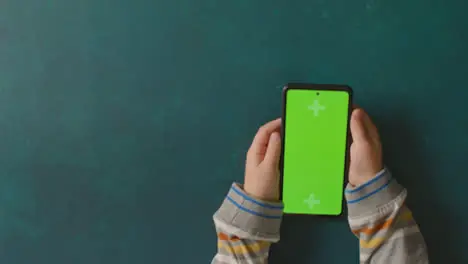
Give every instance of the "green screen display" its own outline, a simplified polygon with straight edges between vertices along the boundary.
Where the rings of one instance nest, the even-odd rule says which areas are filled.
[[[288,89],[286,93],[285,110],[285,125],[283,179],[283,192],[284,212],[298,214],[337,215],[341,214],[342,208],[343,189],[344,181],[348,119],[349,95],[348,91],[327,91]]]

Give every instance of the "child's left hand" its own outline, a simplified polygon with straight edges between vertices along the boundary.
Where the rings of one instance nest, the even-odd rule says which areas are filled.
[[[280,133],[281,123],[281,119],[276,119],[262,126],[258,131],[247,154],[244,187],[244,191],[248,194],[259,199],[269,201],[275,201],[279,199],[279,163],[281,152],[281,138]]]

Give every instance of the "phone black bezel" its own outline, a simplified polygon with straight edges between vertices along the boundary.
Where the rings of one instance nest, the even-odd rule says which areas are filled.
[[[349,170],[349,154],[351,141],[350,126],[350,121],[353,108],[352,101],[353,103],[353,91],[351,87],[347,85],[325,84],[317,84],[295,83],[289,83],[283,88],[282,101],[282,124],[281,128],[282,142],[282,150],[280,160],[280,177],[279,181],[280,195],[280,199],[282,202],[283,194],[283,181],[284,159],[285,135],[286,114],[286,110],[287,92],[290,90],[300,90],[323,91],[344,91],[349,94],[348,109],[347,132],[346,142],[345,161],[345,168],[343,174],[343,178],[344,188],[346,184],[346,176]],[[344,194],[343,192],[342,205],[340,214],[336,215],[328,215],[306,214],[286,213],[289,215],[303,215],[314,216],[335,217],[339,217],[343,215],[344,207],[343,200],[344,202]]]

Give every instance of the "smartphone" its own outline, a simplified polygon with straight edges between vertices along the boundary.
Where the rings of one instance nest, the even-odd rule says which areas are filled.
[[[283,145],[280,168],[281,172],[280,182],[281,198],[284,204],[284,212],[290,214],[297,214],[339,216],[343,210],[343,203],[344,181],[348,168],[349,136],[349,124],[352,107],[352,90],[349,86],[341,85],[303,84],[288,84],[283,91],[283,105],[282,128]]]

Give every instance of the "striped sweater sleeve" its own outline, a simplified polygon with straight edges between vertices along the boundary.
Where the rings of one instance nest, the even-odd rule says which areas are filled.
[[[281,202],[267,202],[252,198],[245,193],[240,185],[234,183],[228,193],[222,205],[214,215],[214,220],[218,238],[218,251],[212,262],[213,264],[230,263],[247,263],[251,264],[262,263],[267,263],[268,254],[271,243],[279,241],[279,231],[283,210],[283,206]]]
[[[348,220],[353,233],[359,238],[360,248],[360,263],[382,264],[383,263],[416,264],[429,263],[428,259],[425,242],[415,221],[412,216],[412,214],[405,204],[407,193],[406,189],[396,182],[391,176],[390,172],[385,168],[371,180],[361,186],[353,187],[349,184],[345,191],[347,202],[349,215]]]

